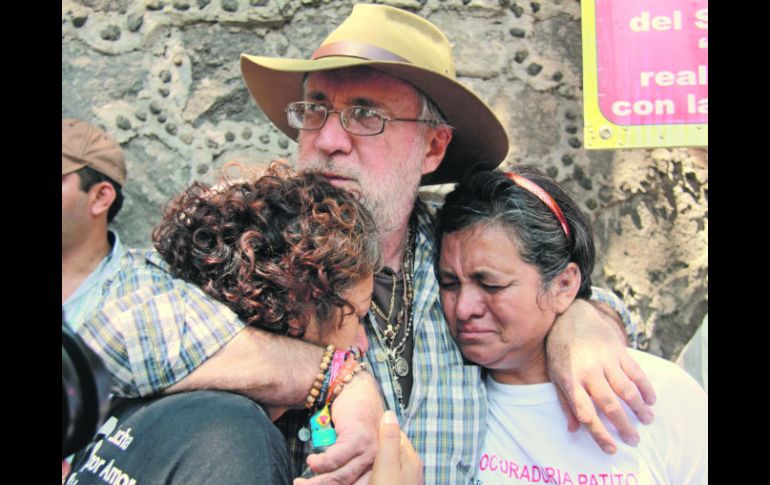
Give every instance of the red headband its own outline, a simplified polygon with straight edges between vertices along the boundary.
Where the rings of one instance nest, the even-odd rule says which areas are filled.
[[[559,221],[567,237],[569,238],[570,232],[565,216],[556,202],[551,195],[534,182],[518,174],[510,172],[503,173],[515,184],[530,192],[543,202],[551,211]]]

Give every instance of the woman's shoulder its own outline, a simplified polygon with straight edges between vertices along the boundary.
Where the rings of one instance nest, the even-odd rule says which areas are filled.
[[[703,429],[708,419],[708,398],[706,393],[697,381],[679,366],[672,362],[657,356],[637,350],[630,350],[631,356],[639,365],[649,380],[656,394],[656,400],[652,408],[655,417],[651,431],[655,429],[666,434],[678,430],[686,435],[696,429]]]
[[[645,373],[655,389],[656,393],[672,391],[675,392],[693,392],[697,394],[701,393],[705,396],[705,392],[695,379],[688,374],[685,370],[673,362],[647,352],[633,349],[628,349],[631,356],[639,365]]]
[[[630,350],[630,354],[646,374],[656,393],[656,400],[652,408],[655,417],[651,425],[637,425],[641,439],[638,448],[653,457],[663,454],[668,467],[669,483],[703,483],[708,471],[708,396],[697,381],[676,364],[660,357],[642,351]]]

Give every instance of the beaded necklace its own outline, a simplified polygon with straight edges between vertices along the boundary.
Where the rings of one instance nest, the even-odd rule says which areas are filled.
[[[393,273],[392,278],[391,297],[387,315],[386,316],[374,300],[372,300],[371,305],[372,310],[381,318],[384,320],[387,326],[384,332],[385,338],[392,343],[392,341],[398,333],[400,329],[401,319],[397,317],[395,328],[391,321],[395,304],[396,284],[397,273]]]
[[[369,320],[378,341],[381,347],[375,351],[375,359],[381,363],[387,361],[395,394],[402,408],[404,407],[404,399],[402,387],[398,379],[405,377],[410,373],[410,367],[408,361],[402,355],[410,337],[413,325],[411,308],[413,297],[413,287],[412,283],[413,271],[414,249],[416,238],[416,233],[413,219],[408,225],[407,243],[402,262],[402,272],[404,280],[403,305],[397,319],[395,330],[390,326],[389,319],[384,318],[381,312],[376,313],[387,323],[388,327],[384,336],[372,314],[369,315]],[[405,320],[404,334],[397,344],[395,338],[401,325]],[[394,303],[396,287],[394,274],[394,281],[391,299]],[[392,336],[388,335],[387,330],[393,330]]]

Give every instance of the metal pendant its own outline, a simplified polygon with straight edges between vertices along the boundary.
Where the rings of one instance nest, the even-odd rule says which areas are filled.
[[[382,349],[377,349],[375,353],[375,357],[377,361],[377,362],[382,363],[386,361],[388,357],[387,352]]]
[[[392,381],[394,392],[398,400],[401,401],[403,392],[400,384],[396,379]]]
[[[310,439],[311,435],[310,431],[307,427],[303,426],[299,431],[298,433],[298,437],[302,442],[306,442]]]
[[[394,363],[394,367],[395,371],[398,376],[403,377],[407,376],[409,372],[409,366],[407,362],[403,357],[399,356]]]

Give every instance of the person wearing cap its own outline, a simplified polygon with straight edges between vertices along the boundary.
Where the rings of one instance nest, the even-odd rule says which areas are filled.
[[[509,147],[505,130],[490,108],[457,80],[449,42],[437,27],[416,15],[390,6],[355,4],[349,17],[327,37],[310,59],[297,60],[241,55],[241,69],[249,91],[273,124],[298,142],[297,168],[321,172],[332,184],[360,191],[363,202],[377,222],[385,269],[376,274],[372,308],[365,320],[369,348],[365,361],[380,384],[387,408],[394,412],[423,463],[424,481],[429,484],[466,483],[473,479],[485,428],[486,394],[479,367],[466,362],[452,339],[443,316],[434,269],[436,246],[434,233],[436,204],[419,199],[418,190],[423,185],[457,181],[464,169],[479,162],[493,169],[505,158]],[[246,395],[262,403],[300,407],[311,386],[324,349],[248,327],[221,335],[207,329],[185,328],[184,339],[199,340],[207,355],[203,361],[185,359],[173,342],[165,343],[161,334],[147,334],[146,349],[134,349],[130,360],[141,364],[142,372],[163,377],[148,381],[144,394],[218,389]],[[642,421],[648,420],[654,394],[646,378],[628,355],[617,315],[600,303],[574,302],[555,324],[548,338],[550,371],[580,420],[604,449],[613,452],[614,441],[599,419],[589,396],[608,415],[625,441],[634,441],[638,436],[613,391],[617,392]],[[302,483],[353,483],[372,469],[380,417],[355,404],[356,393],[350,393],[344,410],[331,410],[339,440],[322,454],[309,456],[306,463],[319,475]],[[287,413],[281,423],[285,435],[291,438],[301,421]],[[295,473],[305,467],[303,446],[294,440]],[[613,300],[611,293],[594,293],[593,297],[622,312],[622,303]],[[172,436],[160,446],[171,449],[196,445],[175,443]],[[286,354],[294,358],[293,366],[282,365]],[[634,334],[630,319],[623,318],[627,332]],[[131,377],[131,369],[125,369],[124,380]],[[162,360],[153,354],[159,348]]]
[[[102,286],[118,269],[123,249],[118,236],[115,232],[108,230],[108,225],[119,212],[123,201],[122,188],[126,180],[127,173],[123,151],[115,140],[102,130],[88,122],[72,119],[62,119],[62,304],[65,322],[76,331],[88,315],[95,310],[102,295]]]

